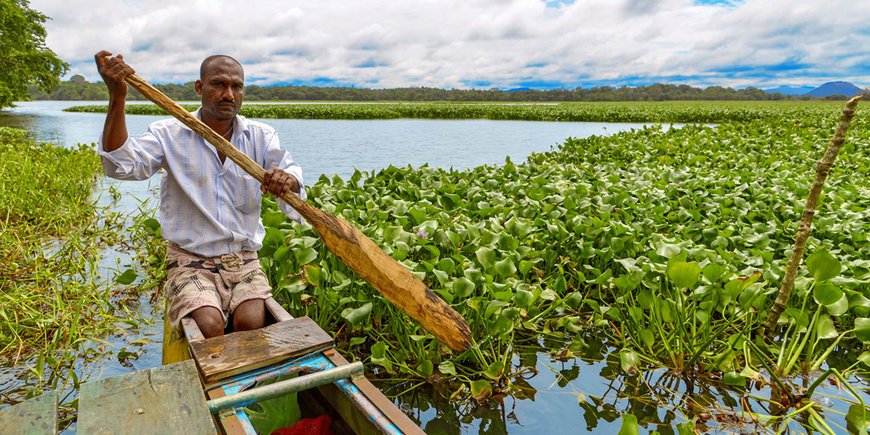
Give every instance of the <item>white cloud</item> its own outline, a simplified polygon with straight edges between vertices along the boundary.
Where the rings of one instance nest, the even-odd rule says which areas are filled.
[[[831,80],[847,80],[862,86],[870,85],[870,34],[865,27],[870,13],[870,2],[850,0],[752,0],[726,5],[701,5],[689,0],[578,0],[570,4],[539,0],[401,1],[389,0],[312,2],[308,1],[206,0],[177,3],[160,1],[32,0],[30,6],[53,18],[46,24],[49,46],[72,65],[71,74],[82,74],[90,80],[98,80],[91,56],[101,49],[124,53],[128,62],[145,78],[155,82],[185,82],[197,78],[199,61],[209,54],[224,53],[236,57],[245,65],[247,76],[258,84],[281,82],[310,82],[318,78],[369,87],[427,86],[446,87],[510,87],[523,83],[561,83],[568,87],[602,84],[635,84],[661,81],[696,85],[753,86],[816,84]]]

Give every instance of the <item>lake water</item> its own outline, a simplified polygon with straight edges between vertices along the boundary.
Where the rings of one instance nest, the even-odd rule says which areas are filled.
[[[700,391],[668,376],[664,370],[646,372],[641,378],[626,379],[619,374],[618,363],[578,359],[563,361],[552,358],[542,349],[528,351],[522,358],[533,358],[537,372],[523,380],[528,387],[525,397],[508,397],[482,405],[452,403],[423,388],[395,399],[429,433],[575,433],[580,432],[617,433],[620,427],[620,415],[625,412],[655,416],[657,421],[678,423],[685,420],[683,416],[675,416],[672,405],[686,396],[702,398],[725,409],[732,408],[736,402],[727,391]],[[608,134],[643,127],[639,124],[541,122],[470,120],[269,120],[264,121],[278,130],[283,145],[301,165],[309,182],[314,182],[321,174],[338,175],[346,179],[357,169],[372,171],[388,166],[421,165],[460,169],[489,164],[502,164],[507,156],[520,163],[532,153],[547,151],[564,142],[566,138]],[[96,142],[102,130],[104,114],[64,113],[63,108],[84,102],[21,102],[15,109],[0,111],[0,125],[28,129],[37,139],[67,146]],[[152,308],[144,295],[139,308],[140,313],[155,320],[151,324],[108,338],[107,355],[90,362],[76,364],[79,378],[90,381],[160,365],[162,333],[161,310]],[[134,212],[141,199],[154,198],[157,178],[143,182],[102,181],[100,189],[106,190],[112,185],[122,193],[119,212]],[[0,393],[6,394],[22,386],[21,378],[27,375],[26,363],[15,367],[0,367]],[[131,135],[141,134],[151,122],[165,118],[156,116],[128,116],[128,129]],[[130,261],[128,254],[110,251],[102,263],[107,275]],[[121,350],[142,349],[140,358],[120,364],[115,357]],[[385,386],[387,394],[401,393],[407,386]],[[669,433],[672,425],[646,427]],[[732,432],[759,430],[751,426],[736,429]],[[141,337],[149,340],[140,345],[130,344]],[[664,399],[657,406],[655,394],[657,390]],[[841,395],[833,389],[824,393],[835,397]],[[591,336],[586,343],[595,343],[597,337]],[[729,429],[713,424],[713,430]]]

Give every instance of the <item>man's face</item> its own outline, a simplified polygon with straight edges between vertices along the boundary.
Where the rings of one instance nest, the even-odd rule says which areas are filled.
[[[195,86],[196,90],[201,96],[203,119],[218,120],[232,120],[238,112],[242,104],[244,93],[244,73],[240,65],[230,59],[224,58],[217,58],[208,63],[202,79],[196,81]]]

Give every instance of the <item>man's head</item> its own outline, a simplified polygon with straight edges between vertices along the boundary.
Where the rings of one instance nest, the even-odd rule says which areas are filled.
[[[204,121],[218,121],[232,119],[238,112],[242,104],[244,93],[244,71],[239,62],[229,56],[223,55],[215,55],[207,58],[202,62],[200,70],[200,79],[196,81],[195,86],[197,93],[201,96],[202,106],[201,112]]]

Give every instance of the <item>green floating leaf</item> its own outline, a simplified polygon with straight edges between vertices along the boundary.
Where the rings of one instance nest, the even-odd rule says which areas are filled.
[[[701,273],[701,269],[697,262],[675,262],[668,264],[667,275],[677,287],[684,288],[692,288],[697,282]]]
[[[489,271],[494,267],[496,260],[496,255],[495,251],[490,248],[486,247],[480,247],[475,253],[477,259],[479,263],[480,263],[484,270]]]
[[[620,360],[620,365],[623,371],[633,375],[638,373],[640,364],[640,358],[638,354],[631,350],[627,349],[623,349],[619,352]]]
[[[524,307],[522,308],[528,307],[531,303],[533,298],[533,294],[526,290],[518,289],[513,297],[514,304],[519,307]]]
[[[504,364],[501,362],[495,362],[490,365],[483,373],[484,375],[493,380],[498,380],[502,377],[504,369]]]
[[[476,380],[471,382],[470,387],[472,395],[475,399],[479,400],[484,400],[492,394],[492,386],[488,380]]]
[[[510,258],[506,258],[502,260],[495,263],[495,271],[500,277],[505,278],[513,275],[517,270],[515,264]]]
[[[418,367],[418,371],[425,377],[427,378],[432,375],[434,370],[434,366],[433,362],[429,359],[424,359]]]
[[[819,250],[807,257],[807,265],[810,273],[816,281],[827,281],[839,275],[841,268],[841,263],[825,250]]]
[[[831,318],[826,315],[821,315],[817,321],[816,326],[816,333],[818,338],[823,339],[831,339],[835,338],[839,335],[837,331]]]
[[[870,343],[870,318],[856,318],[854,322],[855,327],[854,332],[857,338],[865,344]]]
[[[314,248],[309,247],[305,249],[300,250],[296,250],[294,254],[298,265],[302,265],[307,264],[313,261],[317,257],[318,253]]]
[[[833,284],[828,282],[826,282],[817,284],[813,290],[813,296],[819,305],[830,305],[838,301],[844,295],[843,291]]]
[[[740,387],[745,387],[746,383],[746,378],[742,376],[738,373],[733,371],[729,371],[724,374],[723,379],[724,383],[731,386]]]
[[[458,298],[467,298],[471,296],[476,286],[472,281],[464,277],[460,277],[454,281],[452,286],[454,294]]]
[[[866,433],[866,430],[870,429],[870,413],[865,407],[860,404],[853,404],[849,409],[846,415],[847,424],[851,433]]]
[[[454,364],[450,361],[444,361],[439,364],[438,369],[440,373],[447,375],[456,376],[456,370]]]
[[[385,368],[388,372],[393,373],[392,363],[386,358],[386,353],[387,347],[385,343],[380,341],[371,347],[371,354],[370,358],[372,363],[379,365]]]
[[[622,420],[621,427],[617,435],[639,435],[639,427],[636,415],[628,414],[622,414]]]
[[[116,282],[123,285],[128,285],[135,281],[138,276],[136,272],[133,269],[129,268],[120,275],[116,277]]]
[[[372,310],[373,304],[369,302],[359,307],[354,309],[348,308],[342,311],[341,316],[353,325],[357,325],[368,318]]]

